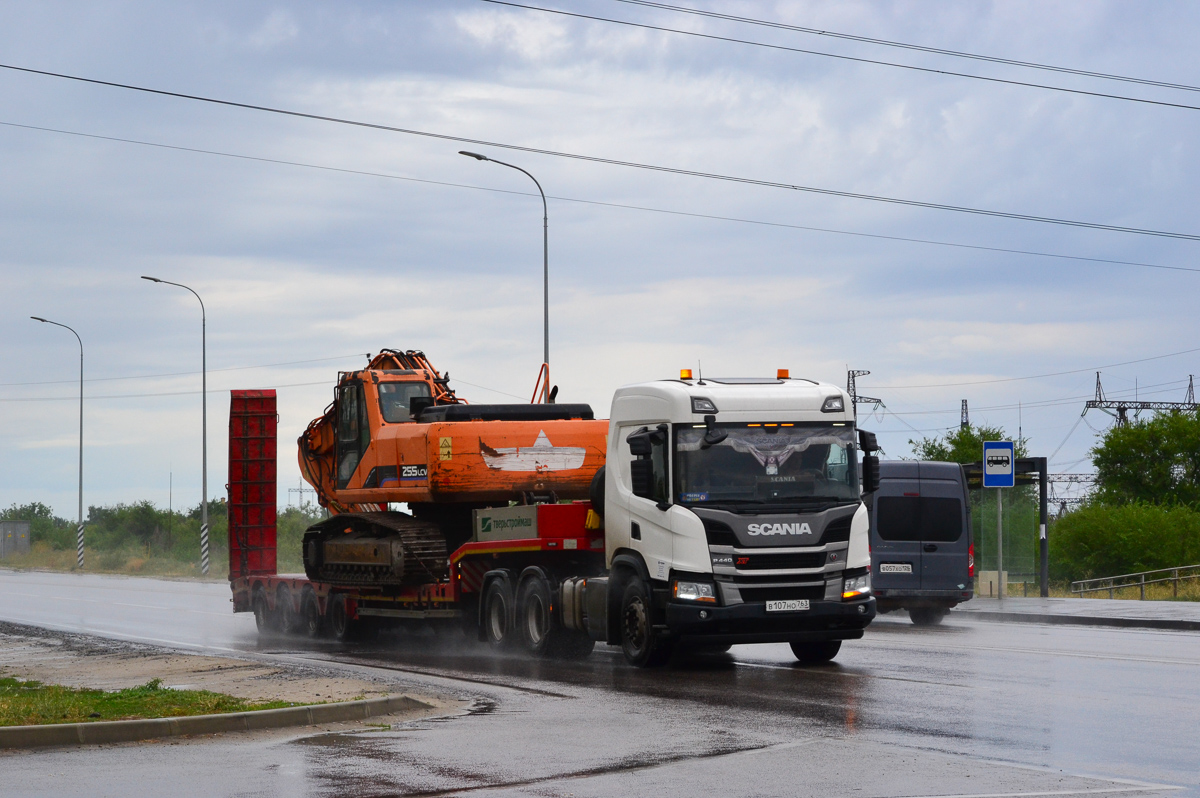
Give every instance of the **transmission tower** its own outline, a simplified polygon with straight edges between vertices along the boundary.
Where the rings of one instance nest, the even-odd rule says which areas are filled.
[[[969,418],[968,403],[968,399],[962,399],[961,404],[961,410],[960,429],[965,431],[969,429],[970,425]]]
[[[1167,411],[1195,411],[1200,407],[1194,400],[1193,378],[1190,374],[1188,388],[1183,402],[1155,402],[1120,400],[1108,400],[1104,395],[1099,372],[1097,372],[1095,398],[1085,403],[1084,415],[1089,409],[1098,409],[1116,418],[1118,425],[1125,425],[1128,421],[1128,412],[1132,409],[1135,419],[1142,410]]]
[[[854,408],[855,418],[857,418],[857,404],[871,404],[877,406],[882,404],[882,400],[858,395],[856,389],[856,378],[860,376],[865,376],[871,373],[869,370],[849,370],[847,373],[847,391],[851,398],[852,407]]]

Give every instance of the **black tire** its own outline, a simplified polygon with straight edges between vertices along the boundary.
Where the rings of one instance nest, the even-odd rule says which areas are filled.
[[[318,601],[314,593],[310,590],[306,590],[303,594],[301,602],[301,629],[307,637],[314,639],[320,637],[324,631],[324,619],[321,615]]]
[[[277,589],[276,600],[276,610],[278,630],[283,634],[291,634],[297,631],[299,626],[299,617],[293,601],[290,588],[286,585],[282,585]]]
[[[603,516],[604,512],[605,488],[605,476],[606,466],[601,466],[594,475],[589,488],[589,498],[592,504],[592,509],[598,514]]]
[[[553,604],[549,585],[542,576],[534,576],[524,580],[520,586],[517,597],[514,630],[517,639],[524,650],[535,656],[545,656],[552,652],[554,639],[558,636],[559,625],[553,616],[552,608]]]
[[[656,667],[666,663],[672,652],[672,642],[655,630],[653,609],[649,589],[640,578],[634,577],[625,588],[621,602],[620,619],[621,645],[625,657],[630,664],[639,667]]]
[[[276,630],[274,612],[269,609],[265,590],[261,587],[257,587],[252,593],[252,607],[258,632],[262,635],[273,634]]]
[[[483,609],[481,620],[484,639],[491,645],[499,648],[511,646],[515,642],[512,596],[505,579],[494,579],[488,585],[483,598]]]
[[[793,653],[801,663],[810,664],[824,663],[833,660],[840,650],[841,641],[826,641],[810,642],[794,641],[790,643]]]
[[[328,628],[332,637],[340,641],[350,640],[353,636],[351,629],[352,622],[348,615],[346,604],[346,598],[344,594],[336,594],[329,599],[328,618]]]
[[[945,609],[938,607],[914,607],[909,610],[910,619],[915,626],[935,626],[940,624],[947,613]]]

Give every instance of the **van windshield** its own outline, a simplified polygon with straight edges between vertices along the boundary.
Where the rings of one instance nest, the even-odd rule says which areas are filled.
[[[707,430],[704,425],[678,426],[675,437],[675,483],[677,502],[687,505],[720,504],[804,504],[816,501],[844,503],[859,500],[853,428],[849,426],[811,425],[783,422],[775,424],[718,424],[715,428],[726,433],[724,440],[707,447],[702,444]]]

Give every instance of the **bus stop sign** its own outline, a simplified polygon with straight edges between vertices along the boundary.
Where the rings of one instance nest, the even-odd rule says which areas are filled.
[[[983,442],[982,484],[983,488],[1012,488],[1015,483],[1015,456],[1014,443],[1010,441]]]

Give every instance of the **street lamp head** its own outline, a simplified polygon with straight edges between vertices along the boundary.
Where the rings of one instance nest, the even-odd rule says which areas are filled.
[[[467,151],[459,151],[459,154],[470,157],[474,158],[480,161],[488,161],[489,159],[487,156],[480,154]]]
[[[164,282],[157,278],[152,277],[148,276],[142,276],[141,279],[147,280],[152,282],[159,283]]]
[[[48,323],[48,320],[45,319],[40,317],[32,316],[30,318],[37,321],[45,323]]]

